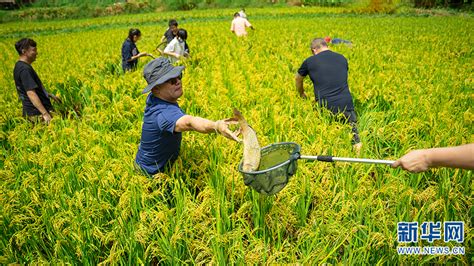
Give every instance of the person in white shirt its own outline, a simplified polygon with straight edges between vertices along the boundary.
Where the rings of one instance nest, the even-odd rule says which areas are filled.
[[[241,36],[246,36],[247,34],[246,27],[250,27],[253,31],[254,29],[252,25],[251,25],[247,19],[243,18],[238,14],[240,13],[235,13],[234,16],[234,18],[232,22],[230,30],[240,37]]]
[[[187,57],[188,55],[187,51],[185,49],[185,42],[187,38],[187,31],[183,29],[179,29],[177,35],[166,47],[163,52],[163,53],[170,61],[170,62],[174,64],[184,57]]]

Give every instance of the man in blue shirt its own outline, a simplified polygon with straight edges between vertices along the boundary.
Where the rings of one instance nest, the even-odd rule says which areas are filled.
[[[204,118],[187,115],[183,112],[176,101],[183,95],[181,77],[184,66],[173,66],[164,56],[153,60],[146,65],[144,69],[144,77],[148,84],[142,93],[147,93],[151,91],[147,97],[142,129],[141,140],[135,160],[136,166],[145,173],[151,176],[159,172],[163,172],[166,166],[171,164],[178,158],[183,131],[196,131],[202,133],[218,133],[228,138],[236,141],[240,141],[235,134],[228,129],[229,124],[238,124],[234,119],[212,121]]]
[[[303,88],[303,80],[308,74],[313,83],[315,99],[320,105],[328,109],[335,114],[342,113],[348,121],[352,127],[353,138],[352,143],[356,152],[359,153],[362,145],[360,141],[356,124],[357,120],[354,109],[352,97],[348,85],[348,63],[346,59],[343,55],[330,51],[325,40],[321,38],[317,38],[312,41],[311,46],[312,56],[306,59],[298,70],[295,79],[296,86],[301,97],[307,98]]]

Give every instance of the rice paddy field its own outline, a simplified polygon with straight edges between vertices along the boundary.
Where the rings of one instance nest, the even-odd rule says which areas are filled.
[[[141,58],[137,72],[122,74],[119,51],[131,27],[138,27],[144,35],[137,43],[139,50],[157,54],[154,50],[167,27],[167,20],[174,17],[188,32],[191,58],[183,63],[186,67],[183,79],[184,94],[178,103],[186,113],[215,120],[231,117],[233,107],[238,108],[257,132],[261,146],[288,141],[301,144],[302,154],[357,157],[351,146],[350,127],[337,121],[314,104],[311,81],[305,79],[305,89],[311,100],[300,99],[294,84],[294,75],[304,59],[310,56],[309,43],[315,37],[331,36],[351,40],[354,47],[332,45],[331,49],[344,55],[349,61],[349,84],[359,118],[359,129],[363,146],[360,157],[394,160],[414,149],[459,145],[473,142],[473,73],[474,21],[471,15],[441,16],[350,15],[339,8],[267,8],[246,10],[254,29],[247,38],[238,39],[229,31],[234,9],[128,15],[93,19],[7,23],[0,26],[0,88],[1,159],[0,164],[0,263],[105,264],[302,264],[351,265],[448,263],[462,265],[473,265],[473,188],[472,171],[439,167],[416,175],[382,165],[314,162],[299,160],[298,170],[284,189],[274,196],[264,196],[245,186],[237,167],[242,157],[243,145],[214,134],[184,133],[180,157],[169,171],[150,180],[134,171],[133,162],[139,143],[146,96],[140,93],[146,85],[141,69],[151,58]],[[62,98],[63,104],[55,104],[56,114],[50,125],[33,125],[23,118],[13,79],[13,67],[18,58],[13,44],[22,37],[32,37],[38,44],[38,59],[32,64],[48,90]],[[397,242],[397,222],[464,221],[464,243],[420,240],[410,245]],[[397,246],[463,246],[465,255],[398,255]]]

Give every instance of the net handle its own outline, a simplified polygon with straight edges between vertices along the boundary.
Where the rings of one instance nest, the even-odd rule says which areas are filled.
[[[374,159],[358,158],[338,157],[337,157],[322,155],[315,156],[301,155],[298,159],[313,160],[328,162],[333,162],[337,161],[342,162],[357,163],[378,164],[392,165],[395,161],[391,160],[382,160]]]

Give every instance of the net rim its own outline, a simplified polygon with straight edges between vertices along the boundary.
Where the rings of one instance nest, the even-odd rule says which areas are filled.
[[[249,172],[243,171],[242,167],[243,165],[243,159],[242,159],[238,167],[238,171],[244,174],[253,175],[255,175],[264,174],[282,167],[291,163],[291,159],[289,159],[281,163],[271,167],[264,170],[256,171]],[[261,151],[267,149],[269,149],[276,146],[281,146],[291,144],[289,145],[294,145],[296,149],[296,153],[299,153],[301,149],[300,145],[294,142],[280,142],[276,143],[273,143],[262,148],[261,147]],[[289,157],[291,158],[291,154]]]

